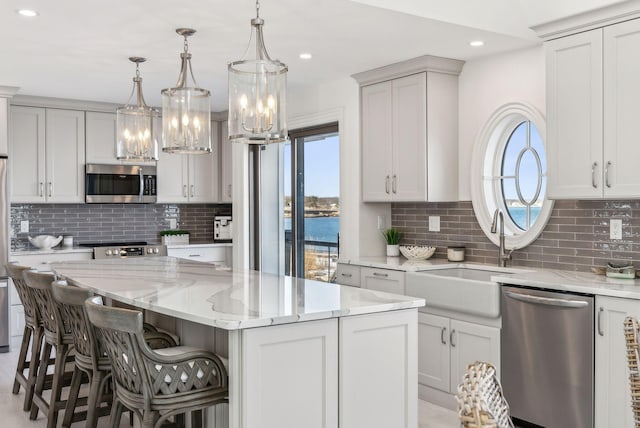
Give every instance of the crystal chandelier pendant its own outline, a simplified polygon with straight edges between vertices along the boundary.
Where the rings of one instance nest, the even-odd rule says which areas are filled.
[[[210,94],[209,90],[198,87],[191,69],[191,55],[188,51],[188,45],[187,38],[195,33],[194,29],[180,28],[175,31],[184,38],[184,51],[181,55],[181,70],[176,87],[161,90],[162,99],[163,151],[169,153],[192,154],[205,154],[211,152]],[[193,86],[188,86],[188,76],[192,76]]]
[[[265,47],[262,28],[265,21],[259,17],[259,2],[256,2],[256,18],[251,20],[252,32],[248,47],[245,56],[250,52],[255,52],[255,58],[238,60],[228,63],[229,104],[229,114],[228,118],[229,132],[230,141],[252,144],[265,144],[282,142],[288,138],[286,119],[286,83],[288,67],[284,63],[270,58]]]
[[[136,75],[133,79],[133,87],[130,97],[125,105],[116,109],[116,156],[117,160],[138,161],[152,161],[158,159],[158,142],[160,118],[160,112],[156,109],[146,105],[142,92],[142,78],[140,77],[139,64],[147,60],[141,57],[129,57],[130,61],[136,64]],[[135,96],[135,105],[133,102]]]

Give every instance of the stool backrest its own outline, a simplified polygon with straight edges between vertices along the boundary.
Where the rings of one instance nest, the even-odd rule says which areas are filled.
[[[41,272],[34,270],[28,270],[23,273],[26,283],[30,288],[35,297],[35,301],[37,302],[45,332],[45,336],[57,336],[57,340],[61,342],[64,335],[69,333],[68,318],[64,314],[64,309],[54,298],[52,294],[52,283],[55,279],[55,275],[48,272]]]
[[[640,383],[639,352],[639,341],[640,327],[638,321],[635,317],[626,317],[624,323],[624,329],[627,353],[630,392],[631,400],[631,406],[634,417],[635,427],[640,427]]]
[[[38,306],[35,300],[35,297],[25,281],[23,275],[24,272],[30,269],[30,267],[20,265],[13,263],[7,263],[6,267],[9,277],[11,278],[24,309],[26,323],[36,327],[39,323],[40,314],[39,316]]]
[[[76,361],[82,364],[90,365],[93,370],[98,370],[98,359],[103,353],[100,348],[96,337],[95,330],[88,317],[85,305],[85,301],[94,295],[92,291],[70,285],[66,280],[53,281],[52,288],[53,297],[64,307],[65,313],[68,317],[68,321],[74,344],[76,356]]]

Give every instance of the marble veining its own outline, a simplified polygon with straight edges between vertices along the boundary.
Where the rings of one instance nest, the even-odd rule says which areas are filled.
[[[232,330],[347,316],[421,307],[426,303],[423,299],[292,277],[275,275],[256,271],[236,271],[208,264],[170,257],[73,261],[52,263],[51,267],[56,274],[107,297],[145,309],[187,320],[228,330]]]

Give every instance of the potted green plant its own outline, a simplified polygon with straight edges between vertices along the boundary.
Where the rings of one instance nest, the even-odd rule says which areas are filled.
[[[391,257],[395,257],[399,256],[399,249],[400,231],[395,228],[389,228],[382,232],[384,238],[387,244],[386,250],[387,256]]]
[[[181,244],[189,244],[189,232],[184,230],[172,229],[174,230],[166,230],[160,231],[160,235],[162,240],[162,245]]]

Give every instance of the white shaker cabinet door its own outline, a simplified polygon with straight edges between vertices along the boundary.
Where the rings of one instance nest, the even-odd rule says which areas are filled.
[[[476,361],[484,361],[489,362],[495,367],[498,379],[500,375],[500,329],[495,327],[491,327],[452,319],[450,326],[451,372],[451,393],[455,393],[465,374],[467,365]]]
[[[443,391],[449,391],[450,387],[450,349],[449,345],[450,331],[450,318],[419,312],[418,315],[418,382],[423,385],[428,386]]]
[[[46,110],[43,108],[12,106],[10,110],[10,137],[9,142],[10,154],[9,158],[10,174],[10,194],[11,202],[20,203],[45,202],[44,186],[45,182],[45,124]]]
[[[604,28],[604,159],[604,196],[610,198],[640,197],[640,169],[637,164],[640,157],[640,136],[638,132],[638,119],[640,115],[640,58],[640,20],[632,20]]]
[[[361,96],[362,121],[361,125],[362,139],[362,199],[366,202],[380,202],[391,201],[392,197],[391,189],[392,169],[392,146],[393,142],[392,121],[392,82],[384,82],[362,87]]]
[[[115,147],[116,139],[116,113],[94,112],[86,112],[86,163],[113,164],[118,164],[121,162],[116,159],[116,151]]]
[[[160,150],[159,155],[159,160],[157,164],[157,203],[184,203],[188,202],[188,181],[189,155],[173,154],[166,153]]]
[[[602,83],[603,79],[602,30],[598,29],[546,42],[547,113],[548,197],[553,198],[601,198],[603,193],[603,173],[605,166],[602,159],[603,141],[603,130]]]
[[[46,177],[45,190],[47,202],[52,203],[84,203],[85,197],[85,182],[84,178],[85,152],[85,115],[84,111],[54,109],[47,109],[46,114]]]

